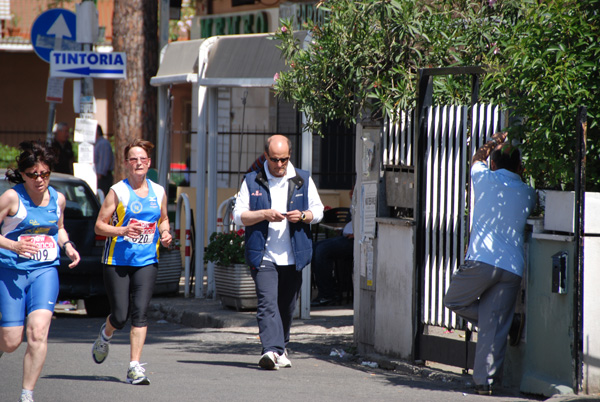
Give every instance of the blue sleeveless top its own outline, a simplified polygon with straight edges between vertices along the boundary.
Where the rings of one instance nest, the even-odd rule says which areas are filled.
[[[5,268],[10,268],[22,270],[30,270],[58,266],[60,262],[60,249],[58,245],[58,222],[61,213],[58,203],[58,194],[53,187],[48,187],[50,198],[47,206],[37,206],[30,198],[23,184],[18,184],[13,187],[19,197],[19,208],[15,215],[6,217],[0,224],[0,233],[8,239],[16,241],[25,236],[31,237],[40,249],[34,256],[22,256],[9,250],[0,247],[0,264]]]
[[[148,189],[148,195],[143,198],[135,194],[127,179],[117,183],[111,187],[115,192],[119,201],[116,209],[113,214],[111,225],[120,227],[128,225],[130,221],[134,220],[144,224],[143,234],[139,238],[120,237],[107,237],[102,260],[105,265],[133,266],[137,267],[150,265],[158,262],[158,251],[160,236],[158,228],[160,223],[161,213],[161,207],[165,194],[163,187],[147,179]]]

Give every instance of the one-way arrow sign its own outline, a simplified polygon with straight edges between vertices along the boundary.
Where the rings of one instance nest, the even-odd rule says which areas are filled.
[[[50,75],[53,77],[59,77],[76,78],[85,77],[109,79],[122,79],[126,78],[126,55],[122,52],[105,53],[89,52],[67,51],[52,51],[50,55]]]
[[[31,29],[31,41],[35,52],[44,61],[49,62],[49,59],[51,50],[70,50],[72,51],[81,49],[81,45],[75,41],[76,29],[76,14],[71,11],[63,9],[50,9],[38,16],[34,22]]]

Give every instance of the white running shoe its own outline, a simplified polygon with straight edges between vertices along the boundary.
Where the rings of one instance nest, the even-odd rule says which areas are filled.
[[[20,402],[34,402],[33,396],[30,394],[21,394],[19,401]]]
[[[277,363],[277,355],[275,352],[269,351],[262,355],[260,360],[258,364],[262,368],[266,370],[277,370],[279,367]]]
[[[291,362],[288,358],[287,356],[288,356],[287,350],[285,350],[283,355],[277,355],[277,366],[280,368],[285,368],[292,367],[292,363]]]
[[[142,366],[146,363],[142,364],[137,363],[133,366],[129,367],[127,374],[127,383],[135,385],[150,385],[150,380],[145,374],[145,370]]]
[[[104,323],[101,328],[100,333],[97,338],[93,345],[92,350],[92,356],[94,361],[98,364],[102,364],[108,355],[109,351],[109,344],[110,340],[106,340],[103,335],[106,323]]]

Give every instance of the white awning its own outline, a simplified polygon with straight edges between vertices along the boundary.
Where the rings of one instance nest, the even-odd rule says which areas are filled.
[[[268,32],[267,34],[233,35],[213,37],[209,39],[208,58],[202,61],[200,68],[205,68],[198,80],[199,56],[199,50],[205,39],[175,42],[169,43],[163,50],[163,55],[158,72],[150,81],[152,86],[197,82],[200,86],[217,87],[271,87],[274,83],[275,74],[288,69],[277,46],[278,40],[268,39],[274,35]],[[294,33],[302,41],[306,36],[306,31]]]
[[[205,72],[198,81],[199,85],[213,87],[271,87],[274,83],[274,75],[287,69],[280,49],[276,48],[280,41],[272,39],[273,33],[266,34],[236,35],[217,37],[214,43],[210,48]],[[306,31],[294,33],[302,41],[306,36]]]
[[[271,87],[274,83],[274,75],[286,68],[280,50],[276,48],[278,42],[269,38],[273,34],[254,34],[250,35],[218,36],[210,48],[204,74],[200,78],[198,83],[203,86],[216,87]]]
[[[171,42],[163,48],[161,62],[156,76],[151,78],[150,83],[154,86],[188,83],[192,83],[197,81],[198,71],[198,61],[199,49],[205,39],[199,39],[196,40]]]

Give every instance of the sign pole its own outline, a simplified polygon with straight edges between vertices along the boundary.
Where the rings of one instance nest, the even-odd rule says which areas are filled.
[[[67,24],[64,18],[59,17],[49,29],[46,33],[49,35],[54,35],[54,50],[63,50],[63,37],[72,35]],[[56,102],[52,101],[49,101],[49,108],[46,138],[46,143],[51,144],[54,139],[53,127],[54,125],[56,110]]]
[[[56,109],[56,102],[55,102],[50,101],[49,104],[48,120],[47,123],[46,142],[49,146],[50,145],[54,139],[53,133],[53,129],[55,117]]]
[[[97,121],[95,119],[95,108],[94,85],[93,78],[87,76],[81,78],[80,107],[79,109],[80,115],[76,122],[76,134],[78,134],[74,139],[78,143],[78,160],[74,167],[74,175],[84,179],[88,183],[95,193],[97,192],[97,177],[93,160]],[[82,44],[83,52],[91,52],[93,43],[97,40],[98,32],[98,13],[93,1],[85,0],[76,5],[77,23],[77,42]],[[51,59],[51,66],[53,62]]]

